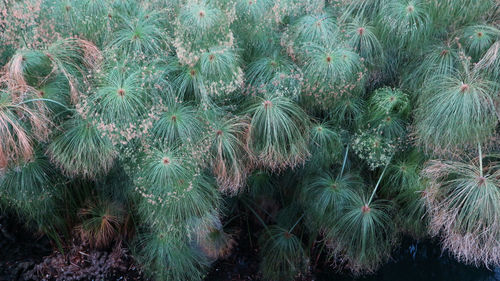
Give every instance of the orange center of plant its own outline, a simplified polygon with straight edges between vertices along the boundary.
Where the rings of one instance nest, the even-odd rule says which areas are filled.
[[[268,107],[272,107],[272,105],[273,105],[271,101],[267,100],[265,102],[264,100],[264,104],[263,102],[265,108],[267,109]]]
[[[361,207],[361,211],[364,213],[368,213],[372,210],[371,209],[368,205],[365,205]]]
[[[460,92],[464,92],[468,91],[470,87],[469,86],[468,84],[463,84],[462,86],[461,84],[460,91]]]
[[[478,177],[478,185],[481,186],[485,184],[486,178],[481,176],[482,177]]]

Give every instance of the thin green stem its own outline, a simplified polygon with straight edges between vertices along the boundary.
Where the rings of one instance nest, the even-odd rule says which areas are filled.
[[[478,142],[478,149],[479,157],[480,173],[480,177],[483,177],[483,164],[482,159],[483,161],[482,151],[480,142]]]
[[[346,151],[344,157],[342,166],[340,174],[338,178],[340,178],[344,175],[343,174],[345,167],[348,154],[349,148],[349,143],[346,148]]]
[[[39,98],[37,99],[32,99],[21,102],[15,105],[16,106],[17,106],[31,102],[38,101],[44,101],[54,103],[63,107],[68,110],[70,110],[69,108],[62,104],[56,101],[49,99]]]
[[[370,205],[377,190],[383,177],[386,170],[389,165],[390,162],[390,160],[384,168],[381,175],[380,176],[374,189],[371,195],[367,204],[368,205]]]
[[[288,232],[289,233],[291,233],[293,230],[301,220],[304,216],[306,214],[302,214],[302,215],[291,228]]]

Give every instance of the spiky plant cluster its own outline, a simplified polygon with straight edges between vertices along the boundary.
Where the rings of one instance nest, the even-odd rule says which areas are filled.
[[[478,265],[498,265],[499,239],[500,235],[498,207],[500,200],[500,183],[498,179],[499,170],[497,162],[491,162],[483,168],[483,155],[480,155],[479,160],[473,163],[465,163],[454,161],[431,161],[424,170],[424,175],[428,177],[430,182],[425,192],[430,211],[430,229],[434,234],[441,235],[444,247],[448,249],[460,260]]]
[[[382,200],[378,200],[371,202],[362,195],[356,194],[347,202],[341,215],[333,228],[327,230],[326,237],[328,246],[335,258],[340,259],[339,263],[345,263],[347,267],[355,273],[369,272],[375,270],[384,262],[389,258],[391,249],[394,232],[393,220],[391,216],[391,205],[386,201]]]
[[[493,135],[498,120],[494,103],[494,94],[497,87],[494,82],[484,77],[481,72],[469,70],[466,64],[464,70],[447,75],[438,75],[433,78],[424,89],[419,98],[420,105],[416,112],[416,130],[421,142],[427,147],[445,150],[451,147],[462,146],[486,139]]]
[[[262,258],[261,269],[265,280],[290,280],[295,278],[300,272],[305,272],[307,263],[304,259],[305,254],[302,243],[298,237],[289,230],[273,225],[268,228],[260,238],[263,256]]]
[[[304,163],[309,155],[307,146],[308,140],[307,132],[309,127],[309,121],[307,116],[304,111],[291,100],[278,93],[270,96],[256,98],[250,106],[247,113],[251,114],[250,129],[248,135],[248,147],[253,153],[254,162],[259,166],[269,167],[274,170],[278,170]]]
[[[190,0],[186,1],[130,0],[32,0],[22,1],[4,0],[0,5],[0,207],[21,217],[30,226],[50,236],[61,249],[70,245],[70,239],[107,251],[116,244],[129,245],[142,269],[155,280],[202,280],[213,262],[230,255],[239,238],[234,234],[248,231],[249,243],[259,253],[263,278],[271,280],[291,280],[307,273],[308,269],[328,265],[357,273],[373,272],[388,259],[400,233],[418,238],[439,235],[445,248],[463,262],[489,266],[499,264],[498,165],[493,156],[498,153],[500,55],[499,4],[492,0],[354,0],[348,1],[298,0]]]

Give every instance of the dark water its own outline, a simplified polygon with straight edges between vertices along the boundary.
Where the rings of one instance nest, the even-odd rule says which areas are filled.
[[[425,242],[419,243],[412,241],[405,241],[399,251],[392,256],[394,260],[385,265],[377,272],[373,275],[357,278],[332,272],[327,272],[316,274],[316,281],[349,281],[353,280],[360,281],[500,281],[500,268],[493,268],[489,270],[485,268],[478,268],[460,263],[450,257],[448,253],[443,253],[437,244],[433,242]]]

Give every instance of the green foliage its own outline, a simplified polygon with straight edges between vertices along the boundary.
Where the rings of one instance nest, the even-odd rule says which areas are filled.
[[[81,176],[85,178],[93,178],[106,172],[112,167],[116,155],[116,151],[108,138],[104,136],[99,132],[97,127],[88,121],[77,117],[76,119],[70,119],[63,124],[63,131],[58,134],[49,145],[48,152],[51,158],[63,171],[67,176]]]
[[[320,229],[326,231],[336,224],[336,222],[343,213],[344,209],[350,200],[357,196],[356,191],[363,187],[363,183],[359,177],[351,174],[347,174],[336,176],[333,175],[329,172],[323,172],[306,182],[304,188],[304,204],[308,205],[307,209],[310,217]]]
[[[199,138],[202,130],[202,125],[196,109],[192,106],[179,103],[173,103],[168,105],[165,112],[162,112],[161,117],[153,124],[152,133],[155,138],[161,140],[163,143],[171,145],[178,143],[185,144],[189,142],[194,141]]]
[[[157,232],[143,235],[140,239],[137,254],[139,260],[148,270],[151,276],[158,280],[202,280],[209,261],[189,245],[187,240],[173,230],[169,232]]]
[[[500,56],[499,5],[492,0],[352,0],[348,1],[192,0],[188,1],[132,0],[19,0],[1,2],[0,23],[0,204],[35,229],[50,236],[62,249],[75,240],[103,250],[120,243],[129,246],[143,271],[155,280],[203,280],[212,263],[229,255],[238,241],[259,252],[263,278],[270,280],[291,280],[309,273],[309,255],[316,256],[310,268],[332,267],[357,273],[371,273],[388,260],[400,234],[418,239],[429,236],[441,237],[443,246],[463,262],[479,265],[499,265],[499,188],[498,147]],[[490,155],[475,161],[473,148],[479,143]],[[366,188],[379,179],[370,194]],[[259,244],[254,243],[254,235],[260,235]],[[246,227],[249,235],[238,236]]]
[[[349,46],[359,54],[363,58],[369,62],[370,64],[374,64],[378,62],[377,60],[383,59],[383,52],[381,44],[376,34],[375,28],[366,19],[362,18],[356,18],[347,24],[346,29],[346,35],[348,39]]]
[[[307,268],[307,258],[302,243],[299,238],[288,230],[275,225],[268,228],[261,236],[259,240],[262,250],[262,261],[260,267],[262,271],[264,279],[269,280],[292,280],[300,273],[304,273]]]
[[[348,268],[357,273],[376,270],[380,265],[388,259],[391,251],[394,232],[394,224],[391,213],[391,207],[390,203],[384,200],[376,200],[369,203],[367,197],[357,194],[345,203],[344,211],[335,224],[335,227],[327,230],[326,237],[328,241],[328,246],[332,252],[333,258],[339,258]]]
[[[128,73],[119,67],[113,67],[113,69],[107,71],[102,84],[96,94],[91,97],[91,101],[96,105],[94,110],[106,124],[114,123],[121,124],[126,124],[134,121],[145,112],[147,101],[147,96],[140,87],[141,82],[139,73]]]
[[[293,167],[304,162],[309,154],[307,147],[307,131],[309,127],[309,121],[304,111],[291,100],[283,96],[277,94],[272,96],[260,97],[256,97],[250,106],[247,111],[252,117],[250,124],[250,129],[248,139],[248,145],[253,154],[255,164],[277,170],[289,167]]]
[[[469,26],[464,29],[464,38],[467,50],[470,55],[476,58],[481,57],[488,48],[496,41],[500,35],[500,31],[494,27],[483,25],[478,25],[474,26]]]
[[[217,179],[220,190],[234,194],[239,192],[244,185],[249,168],[248,153],[245,146],[244,139],[248,132],[249,125],[247,120],[236,117],[232,118],[223,118],[222,120],[214,119],[211,125],[209,140],[211,144],[210,149],[211,164],[213,172]]]
[[[0,178],[0,205],[16,212],[30,224],[34,225],[36,229],[52,234],[57,228],[61,227],[64,223],[56,214],[60,197],[58,189],[58,177],[53,167],[47,158],[38,148],[35,154],[28,160],[11,169]]]
[[[430,210],[430,222],[431,230],[436,234],[441,235],[444,247],[451,251],[457,259],[479,265],[498,265],[498,243],[500,235],[500,229],[498,225],[500,194],[498,177],[499,171],[497,162],[492,162],[486,167],[482,166],[483,157],[480,153],[479,162],[467,163],[455,161],[431,161],[424,170],[424,175],[429,178],[430,182],[425,191]]]
[[[341,134],[333,129],[331,122],[324,122],[322,123],[312,124],[310,131],[310,149],[311,155],[310,166],[326,166],[331,165],[332,162],[337,159],[341,152],[343,148],[343,142]]]
[[[496,86],[494,82],[489,80],[476,71],[470,71],[466,65],[464,71],[446,75],[439,75],[427,82],[419,99],[419,105],[416,114],[416,130],[420,143],[431,149],[447,149],[451,147],[457,147],[476,142],[492,135],[498,119],[495,115],[495,107],[493,101],[493,96]]]
[[[388,4],[382,14],[384,18],[383,25],[385,33],[384,37],[398,42],[401,47],[411,44],[416,44],[424,40],[428,33],[431,24],[431,20],[428,14],[425,2],[420,0],[394,0]]]

